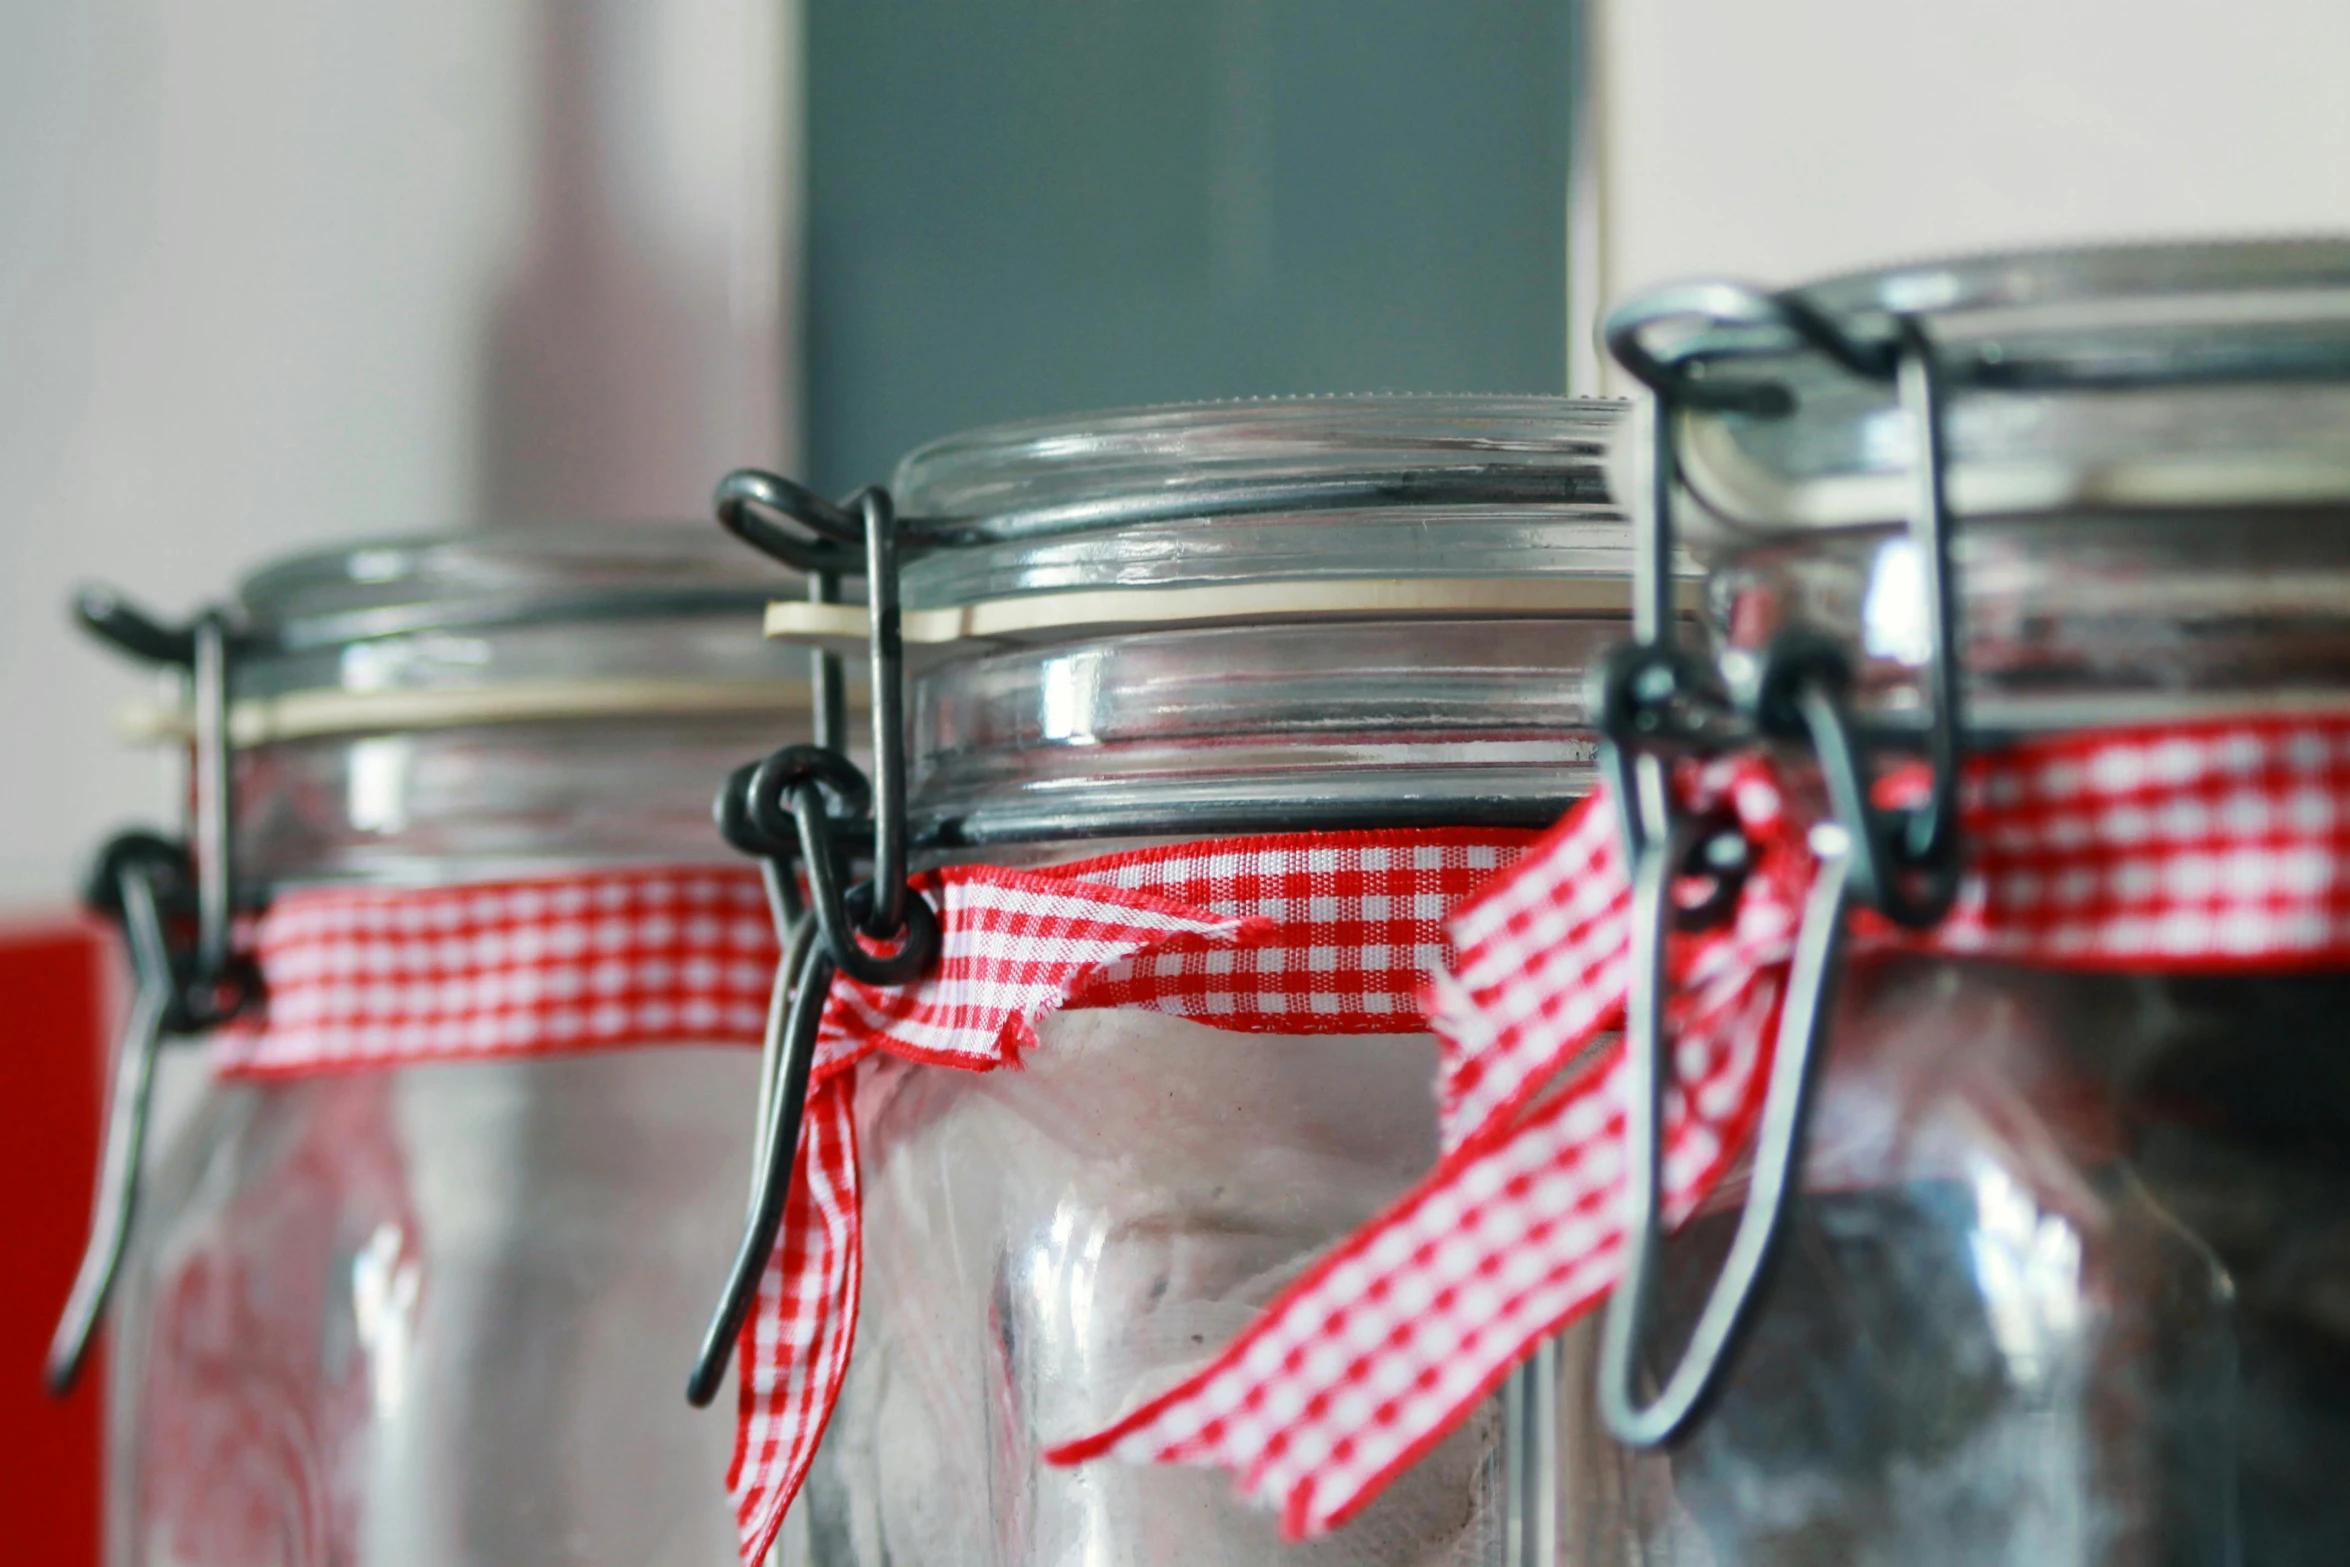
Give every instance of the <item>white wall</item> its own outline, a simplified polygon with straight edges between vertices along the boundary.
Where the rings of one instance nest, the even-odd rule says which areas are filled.
[[[2333,0],[1724,0],[1603,0],[1609,297],[1682,275],[1714,274],[1778,283],[1938,252],[2098,238],[2350,228],[2350,7]]]
[[[785,268],[796,255],[796,5],[777,0],[0,0],[0,410],[0,908],[61,905],[83,854],[115,823],[160,812],[155,766],[112,741],[111,709],[141,681],[63,627],[69,584],[95,576],[182,613],[272,552],[336,538],[565,517],[700,516],[711,481],[728,465],[792,459],[794,332]]]

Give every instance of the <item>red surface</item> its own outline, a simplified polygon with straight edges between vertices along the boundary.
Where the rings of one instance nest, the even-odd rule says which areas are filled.
[[[6,998],[7,1029],[0,1037],[0,1103],[8,1119],[0,1144],[0,1307],[0,1493],[11,1502],[1,1555],[9,1563],[91,1567],[99,1561],[101,1522],[101,1365],[86,1366],[80,1387],[63,1403],[48,1398],[40,1376],[48,1338],[77,1263],[90,1203],[102,1101],[107,956],[102,934],[66,919],[0,929],[0,995]]]

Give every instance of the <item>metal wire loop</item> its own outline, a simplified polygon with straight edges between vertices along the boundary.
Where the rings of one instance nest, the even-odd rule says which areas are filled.
[[[1940,921],[1955,897],[1961,855],[1959,817],[1963,760],[1962,665],[1948,489],[1948,464],[1945,419],[1947,399],[1939,357],[1921,322],[1910,316],[1895,320],[1900,349],[1897,384],[1914,433],[1909,541],[1919,564],[1930,661],[1923,675],[1929,712],[1926,749],[1931,781],[1924,805],[1903,815],[1892,843],[1909,877],[1885,880],[1865,894],[1869,903],[1900,924],[1920,929]],[[1848,826],[1863,818],[1845,817]]]
[[[914,981],[937,960],[942,937],[935,910],[908,887],[909,841],[899,568],[899,532],[888,492],[868,487],[839,507],[776,475],[742,469],[723,480],[716,493],[719,522],[752,546],[808,573],[815,601],[833,602],[842,576],[861,575],[867,586],[874,761],[870,778],[844,754],[844,704],[839,661],[820,653],[810,663],[817,744],[786,747],[730,773],[714,804],[715,825],[729,845],[763,859],[769,898],[785,940],[765,1036],[752,1196],[745,1234],[688,1378],[687,1400],[699,1408],[714,1397],[772,1255],[787,1210],[817,1033],[836,972],[868,985],[894,987]],[[868,837],[872,878],[846,889],[851,839]],[[809,914],[795,918],[794,862],[807,879]],[[766,511],[790,519],[812,535],[803,539],[767,520]],[[894,944],[894,951],[874,952],[866,941]]]
[[[1777,381],[1724,379],[1711,373],[1715,362],[1735,355],[1796,347],[1811,349],[1863,379],[1884,380],[1894,375],[1900,356],[1894,345],[1857,338],[1795,291],[1771,292],[1732,282],[1710,281],[1663,288],[1626,303],[1610,314],[1602,330],[1609,350],[1622,366],[1667,403],[1695,409],[1782,418],[1796,407],[1793,391]],[[1681,339],[1661,350],[1650,341],[1659,329],[1675,323],[1685,327]]]
[[[199,872],[185,844],[136,828],[119,833],[101,848],[85,881],[84,906],[121,930],[135,965],[144,957],[151,977],[166,988],[159,1026],[165,1037],[191,1037],[221,1025],[259,997],[259,973],[249,958],[234,954],[216,970],[208,966],[194,937],[199,917]],[[145,889],[142,899],[156,910],[159,923],[152,953],[143,953],[132,900],[126,891],[134,879]]]
[[[744,467],[727,474],[716,487],[713,506],[720,526],[750,547],[794,569],[811,574],[855,575],[862,565],[863,519],[853,501],[847,505],[838,504],[787,478],[765,470]],[[796,532],[770,519],[771,515],[790,520],[805,532]]]
[[[1627,867],[1637,862],[1649,833],[1634,764],[1637,758],[1703,754],[1723,743],[1718,682],[1694,654],[1668,641],[1625,643],[1611,650],[1589,673],[1585,700],[1595,726],[1607,740],[1600,762],[1616,803]]]
[[[782,748],[733,775],[745,779],[743,801],[750,839],[760,845],[745,851],[770,856],[804,851],[806,840],[793,799],[796,793],[812,789],[827,818],[825,842],[836,843],[846,827],[860,826],[871,809],[872,788],[865,776],[845,754],[819,746],[795,745]],[[836,816],[827,800],[839,802]]]
[[[832,964],[823,942],[814,938],[810,922],[804,920],[795,932],[778,975],[791,975],[786,1006],[771,1007],[762,1064],[760,1097],[762,1109],[755,1145],[753,1189],[744,1232],[711,1320],[704,1333],[687,1380],[686,1396],[692,1407],[707,1407],[714,1399],[777,1243],[789,1199],[819,1025],[832,979]]]
[[[879,905],[873,880],[844,891],[841,882],[841,858],[830,838],[830,821],[814,788],[801,784],[790,796],[801,842],[801,862],[808,877],[811,906],[830,960],[841,972],[863,984],[886,988],[904,985],[921,976],[938,956],[941,934],[936,915],[924,898],[910,894],[902,895],[900,922],[890,938],[897,942],[896,951],[878,955],[864,945],[859,926],[870,927],[872,910]]]
[[[1667,990],[1666,944],[1674,919],[1671,881],[1689,845],[1686,834],[1651,846],[1634,872],[1632,919],[1636,945],[1625,1037],[1631,1113],[1626,1120],[1627,1175],[1623,1272],[1608,1302],[1602,1333],[1599,1397],[1604,1418],[1618,1440],[1635,1447],[1656,1447],[1686,1430],[1719,1389],[1776,1251],[1793,1195],[1822,1041],[1840,968],[1850,862],[1831,828],[1819,835],[1820,866],[1804,911],[1786,991],[1746,1197],[1730,1249],[1679,1361],[1662,1375],[1643,1377],[1643,1359],[1655,1315],[1658,1266],[1665,1222],[1662,1191],[1666,1076],[1672,1056],[1665,1021]],[[1642,1399],[1643,1384],[1658,1388],[1655,1398]]]
[[[904,662],[899,591],[899,536],[892,500],[885,490],[869,487],[856,497],[864,518],[870,661],[869,701],[872,726],[875,902],[863,922],[865,933],[878,939],[894,939],[905,925],[910,846],[907,789],[907,737],[904,707]],[[851,967],[835,952],[844,969]]]
[[[141,661],[186,670],[192,711],[191,806],[186,830],[193,852],[179,851],[195,891],[195,942],[193,960],[181,961],[171,1032],[189,1034],[226,1023],[256,1000],[260,989],[258,969],[232,949],[236,888],[233,831],[234,759],[229,724],[232,667],[241,642],[223,609],[206,608],[181,627],[171,627],[111,588],[86,586],[75,593],[72,609],[76,622],[95,637]],[[127,839],[118,839],[103,853],[114,854]]]
[[[1606,736],[1641,750],[1705,750],[1717,740],[1719,727],[1707,721],[1720,704],[1719,683],[1695,654],[1668,643],[1626,643],[1613,648],[1591,669],[1585,697],[1595,725]]]
[[[750,791],[761,763],[754,761],[734,769],[720,787],[713,800],[713,822],[722,840],[730,847],[747,856],[768,858],[790,853],[791,841],[776,841],[753,824],[750,808]]]
[[[1690,822],[1683,849],[1675,865],[1676,887],[1685,888],[1694,881],[1702,890],[1698,898],[1676,898],[1671,912],[1676,931],[1700,932],[1722,926],[1732,918],[1752,865],[1752,848],[1730,809],[1720,808]]]
[[[1683,1431],[1719,1387],[1774,1254],[1793,1193],[1819,1048],[1840,963],[1845,908],[1856,899],[1909,926],[1938,921],[1956,894],[1962,722],[1941,365],[1921,322],[1895,315],[1890,337],[1862,339],[1794,293],[1771,294],[1734,284],[1699,284],[1652,294],[1611,315],[1605,337],[1617,360],[1657,394],[1651,487],[1636,510],[1636,642],[1610,659],[1591,689],[1633,884],[1631,988],[1626,1029],[1628,1104],[1625,1272],[1609,1303],[1602,1345],[1600,1404],[1611,1431],[1629,1446],[1655,1446]],[[1928,797],[1920,807],[1881,810],[1872,800],[1873,770],[1849,715],[1850,659],[1837,643],[1798,631],[1773,640],[1733,714],[1677,648],[1666,590],[1679,485],[1677,407],[1775,417],[1793,411],[1793,391],[1776,382],[1713,376],[1716,362],[1807,348],[1863,379],[1892,380],[1916,434],[1909,530],[1924,581],[1931,662],[1926,670]],[[1817,760],[1834,819],[1813,831],[1818,867],[1797,938],[1747,1196],[1729,1252],[1680,1358],[1643,1399],[1642,1357],[1655,1311],[1669,1061],[1667,950],[1673,932],[1730,917],[1743,880],[1746,846],[1732,823],[1690,820],[1676,810],[1668,758],[1721,748],[1736,717],[1748,738],[1806,743]],[[1709,879],[1709,892],[1693,904],[1675,895],[1693,873]]]
[[[1946,912],[1956,893],[1960,871],[1955,855],[1940,862],[1923,860],[1916,853],[1918,810],[1877,808],[1871,801],[1863,754],[1852,731],[1841,690],[1812,681],[1799,689],[1794,700],[1828,794],[1832,815],[1849,837],[1853,899],[1915,929],[1932,925]]]
[[[44,1380],[51,1394],[61,1397],[73,1387],[101,1320],[122,1260],[136,1207],[156,1061],[163,1040],[207,1027],[204,989],[194,972],[194,953],[184,934],[196,914],[196,876],[185,846],[151,833],[136,831],[119,834],[100,849],[84,891],[89,908],[121,926],[129,953],[136,988],[116,1053],[88,1239],[48,1350]]]
[[[156,1058],[165,1039],[199,1034],[226,1023],[255,1003],[263,990],[258,965],[234,949],[233,762],[229,724],[230,671],[238,640],[223,610],[207,609],[182,628],[169,626],[110,589],[88,586],[73,597],[73,617],[91,634],[139,661],[185,670],[192,702],[191,805],[186,834],[178,841],[146,830],[120,833],[102,847],[86,887],[84,901],[123,930],[137,987],[117,1052],[91,1229],[71,1292],[52,1339],[45,1376],[52,1392],[62,1394],[72,1385],[106,1307],[135,1213]]]
[[[195,660],[195,639],[191,628],[167,626],[110,588],[88,584],[75,592],[72,602],[73,618],[86,632],[131,657],[145,663],[191,669]]]
[[[896,952],[875,954],[859,938],[877,901],[872,880],[848,885],[849,848],[872,824],[859,818],[870,798],[864,775],[839,753],[812,746],[793,746],[733,771],[717,796],[713,810],[721,836],[738,851],[804,869],[814,911],[836,967],[861,982],[881,986],[902,985],[923,972],[935,956],[938,932],[934,911],[917,895],[903,899],[898,927],[885,939],[898,943]]]
[[[1960,879],[1959,795],[1963,766],[1962,675],[1947,477],[1946,391],[1940,358],[1920,319],[1897,314],[1884,341],[1859,339],[1795,293],[1768,294],[1742,285],[1714,283],[1663,290],[1619,309],[1609,320],[1606,340],[1623,364],[1657,393],[1653,486],[1639,517],[1642,577],[1652,598],[1669,558],[1676,483],[1674,406],[1730,408],[1759,382],[1732,394],[1720,383],[1691,376],[1709,354],[1730,352],[1700,332],[1663,353],[1650,346],[1649,334],[1666,323],[1697,321],[1710,328],[1770,329],[1779,345],[1806,345],[1857,376],[1893,381],[1914,433],[1909,535],[1923,587],[1921,609],[1931,653],[1922,674],[1927,711],[1924,744],[1930,780],[1923,804],[1898,810],[1880,810],[1869,798],[1867,760],[1856,751],[1849,722],[1757,715],[1761,728],[1785,738],[1829,737],[1834,754],[1820,757],[1842,822],[1854,838],[1854,897],[1906,927],[1926,928],[1946,915]],[[1707,706],[1708,694],[1670,652],[1670,620],[1653,610],[1640,618],[1646,662],[1609,663],[1599,721],[1611,741],[1634,752],[1702,736],[1703,723],[1672,722],[1671,709]],[[1639,826],[1626,811],[1627,854],[1638,854]],[[1800,662],[1817,664],[1816,650],[1806,650]],[[1640,681],[1668,692],[1634,690]]]
[[[843,860],[830,801],[855,818],[870,805],[867,781],[845,756],[820,746],[795,746],[731,772],[713,807],[720,833],[732,846],[767,859],[770,883],[788,885],[794,854],[807,873],[812,913],[790,925],[770,1007],[763,1057],[752,1198],[743,1238],[688,1376],[688,1403],[705,1408],[716,1394],[774,1248],[787,1209],[818,1030],[836,968],[868,984],[897,985],[919,976],[936,958],[941,933],[930,905],[918,896],[905,899],[900,949],[884,956],[871,953],[860,943],[855,923],[875,902],[870,882],[842,891]]]
[[[910,834],[908,815],[902,614],[899,592],[901,540],[893,503],[886,489],[868,486],[839,507],[779,475],[747,469],[728,475],[718,488],[719,522],[740,539],[818,575],[817,595],[826,596],[830,580],[845,574],[863,575],[867,586],[873,769],[870,782],[874,900],[861,925],[865,934],[881,941],[897,940],[906,927]],[[813,666],[818,712],[826,730],[838,728],[837,674],[830,665]],[[759,514],[759,507],[790,517],[822,536],[827,549],[819,558]],[[774,816],[782,791],[752,789],[752,825],[780,837],[782,824]],[[833,953],[842,970],[856,974],[860,956],[845,949]],[[861,560],[848,562],[838,547],[853,539],[862,545]],[[837,755],[829,742],[821,749]]]

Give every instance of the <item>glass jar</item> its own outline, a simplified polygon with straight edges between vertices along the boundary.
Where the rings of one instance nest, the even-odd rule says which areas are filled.
[[[1795,1203],[1744,1341],[1709,1411],[1671,1448],[1636,1454],[1611,1442],[1586,1396],[1562,1403],[1569,1472],[1564,1559],[1716,1567],[2314,1563],[2350,1558],[2350,1500],[2335,1481],[2350,1453],[2350,1097],[2350,978],[2286,961],[2079,973],[2055,946],[2009,962],[1914,954],[1852,962],[1832,1021]],[[1786,295],[1862,346],[1893,344],[1904,319],[1922,331],[1938,366],[1965,747],[1990,759],[2054,738],[2247,714],[2341,713],[2350,598],[2350,245],[2289,242],[2130,248],[1978,258],[1841,278]],[[1732,684],[1785,631],[1822,633],[1850,652],[1863,731],[1897,737],[1930,719],[1935,639],[1922,546],[1904,528],[1924,451],[1890,374],[1855,374],[1761,306],[1708,323],[1685,315],[1667,358],[1706,364],[1675,398],[1678,524],[1710,563],[1709,603]],[[1746,1193],[1733,1177],[1668,1246],[1647,1363],[1658,1382],[1680,1356]],[[1646,494],[1649,442],[1625,442],[1624,482]],[[1584,1326],[1575,1355],[1594,1364],[1599,1330]]]
[[[112,1559],[142,1567],[310,1567],[314,1564],[728,1564],[735,1539],[721,1483],[730,1435],[679,1397],[687,1347],[727,1261],[749,1165],[739,1106],[754,1082],[760,1007],[736,1005],[699,1042],[483,1059],[220,1076],[152,1167],[115,1318],[110,1450]],[[754,614],[775,580],[710,530],[575,527],[338,549],[272,565],[241,586],[232,681],[237,865],[249,905],[360,887],[401,893],[594,877],[635,867],[709,867],[742,894],[722,901],[734,988],[763,1000],[775,949],[757,879],[711,832],[709,779],[806,703],[797,661],[758,642]],[[635,1044],[625,1024],[597,1043]]]
[[[1597,469],[1616,405],[1540,398],[1369,398],[1175,407],[978,432],[913,453],[893,485],[909,550],[902,586],[911,656],[912,821],[932,860],[1038,868],[1171,843],[1233,852],[1293,833],[1477,833],[1480,877],[1587,787],[1595,751],[1582,708],[1582,669],[1624,631],[1626,539]],[[859,1068],[856,1109],[864,1207],[862,1303],[846,1385],[785,1533],[786,1558],[834,1567],[1293,1562],[1486,1563],[1504,1559],[1509,1478],[1498,1398],[1361,1518],[1329,1540],[1295,1545],[1216,1473],[1104,1461],[1054,1468],[1046,1449],[1099,1428],[1212,1356],[1322,1247],[1380,1207],[1436,1161],[1435,1049],[1406,988],[1393,1025],[1333,1034],[1123,1007],[1048,1014],[1016,1071],[970,1072],[888,1059]],[[1429,906],[1415,971],[1435,966],[1439,908]],[[777,605],[770,626],[819,625],[827,612]]]

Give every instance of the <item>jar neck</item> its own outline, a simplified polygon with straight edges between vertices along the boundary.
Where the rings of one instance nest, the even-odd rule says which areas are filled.
[[[2224,712],[2343,705],[2350,696],[2350,507],[2247,507],[2140,511],[2090,511],[1962,519],[1953,540],[1967,726],[1985,739]],[[1729,650],[1758,650],[1780,631],[1798,626],[1830,634],[1854,652],[1862,707],[1890,723],[1923,710],[1919,679],[1929,657],[1920,563],[1901,529],[1887,526],[1769,541],[1720,557],[1708,585],[1709,612]]]
[[[1546,825],[1590,786],[1597,739],[1585,724],[1582,671],[1625,634],[1619,617],[1313,623],[1150,632],[986,653],[931,667],[913,682],[916,832],[942,847],[1103,837],[1199,836],[1394,825]]]
[[[710,821],[710,797],[731,768],[805,734],[805,715],[745,715],[533,723],[307,739],[252,747],[238,754],[236,825],[239,875],[256,894],[291,885],[348,881],[419,886],[570,874],[616,865],[746,863],[719,839]]]

